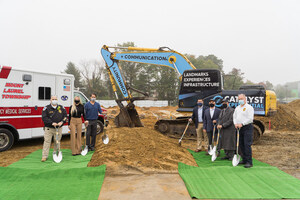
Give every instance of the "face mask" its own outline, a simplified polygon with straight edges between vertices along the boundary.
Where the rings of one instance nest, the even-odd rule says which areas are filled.
[[[95,98],[91,98],[91,102],[92,100],[93,102],[97,99]]]
[[[227,104],[222,104],[222,108],[225,109],[227,108]]]
[[[76,103],[74,104],[79,104],[81,102],[78,100],[73,101]]]
[[[197,103],[197,104],[200,108],[203,104],[201,103]]]
[[[239,100],[239,105],[244,105],[244,100]]]
[[[56,100],[52,100],[52,105],[57,105],[58,103],[58,101]]]
[[[210,107],[214,107],[214,104],[210,103],[212,104],[209,104]]]

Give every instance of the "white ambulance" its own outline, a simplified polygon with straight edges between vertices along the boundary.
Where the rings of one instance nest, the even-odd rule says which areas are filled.
[[[82,93],[80,91],[74,90],[74,76],[67,74],[53,74],[29,71],[15,69],[5,66],[0,67],[0,152],[9,149],[16,141],[26,139],[41,137],[44,135],[43,126],[44,126],[41,115],[44,107],[50,103],[51,95],[57,95],[58,101],[59,104],[64,106],[69,114],[69,108],[73,101],[73,96],[79,96],[84,104],[90,100]],[[98,133],[102,132],[104,127],[104,119],[107,124],[107,119],[104,115],[99,115],[98,120]],[[69,130],[66,123],[63,127],[63,134],[68,134]]]

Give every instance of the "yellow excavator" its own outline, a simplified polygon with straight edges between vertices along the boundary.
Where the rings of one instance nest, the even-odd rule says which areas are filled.
[[[167,47],[153,48],[125,47],[112,47],[104,45],[101,50],[102,56],[106,64],[106,68],[109,75],[113,90],[116,96],[116,102],[120,108],[120,112],[114,122],[117,127],[142,127],[143,125],[135,108],[134,101],[139,100],[154,100],[145,92],[140,91],[129,86],[124,79],[122,71],[119,65],[119,61],[149,64],[170,67],[178,73],[181,81],[181,85],[179,95],[178,112],[191,113],[199,98],[203,99],[206,105],[210,99],[214,99],[217,107],[220,107],[222,99],[228,99],[231,107],[235,108],[238,104],[237,96],[240,92],[246,94],[248,103],[254,107],[255,115],[260,116],[268,116],[276,113],[276,95],[273,91],[267,90],[262,86],[258,85],[250,86],[244,86],[237,90],[223,90],[223,79],[220,71],[215,69],[198,69],[182,54]],[[180,117],[175,119],[166,119],[158,120],[155,125],[155,129],[170,137],[178,138],[181,136],[189,117]],[[265,130],[265,124],[261,121],[255,118],[254,123],[254,141],[258,140]],[[189,128],[186,134],[186,138],[196,138],[196,133],[194,128]],[[131,91],[137,92],[143,95],[142,97],[133,97]],[[122,94],[122,98],[118,97],[116,84]],[[126,106],[122,105],[124,101],[128,102]],[[112,49],[116,51],[109,51]]]

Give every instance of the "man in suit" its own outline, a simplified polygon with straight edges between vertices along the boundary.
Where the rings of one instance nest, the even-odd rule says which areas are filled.
[[[195,151],[196,152],[204,151],[205,150],[205,146],[207,146],[207,135],[203,133],[203,122],[204,112],[207,108],[208,107],[203,105],[203,101],[202,99],[198,99],[197,104],[198,105],[193,108],[193,114],[189,121],[194,121],[196,129],[197,137],[197,147]]]
[[[209,143],[209,145],[212,145],[212,142],[213,130],[217,122],[219,115],[221,111],[220,109],[215,107],[215,103],[214,99],[210,99],[209,104],[209,109],[206,109],[204,113],[203,122],[203,132],[207,134],[208,139]],[[216,140],[216,136],[217,134],[215,132],[215,142]]]
[[[226,156],[220,159],[222,160],[229,159],[227,160],[232,160],[234,153],[236,149],[236,131],[235,127],[233,123],[233,117],[234,109],[230,107],[227,99],[223,99],[222,104],[222,110],[219,116],[217,128],[221,129],[220,134],[221,134],[220,149],[224,149]]]

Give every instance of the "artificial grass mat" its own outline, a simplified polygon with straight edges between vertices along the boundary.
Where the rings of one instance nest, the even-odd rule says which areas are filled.
[[[204,152],[196,153],[189,150],[194,157],[199,167],[190,166],[179,162],[178,169],[179,173],[183,180],[191,197],[199,199],[280,199],[285,198],[296,199],[300,199],[300,180],[274,167],[262,162],[253,159],[253,167],[248,169],[244,168],[242,164],[233,168],[231,161],[219,159],[226,155],[222,152],[220,157],[217,158],[215,162],[211,162],[211,156],[207,156]]]
[[[38,199],[42,200],[55,199],[98,199],[99,194],[104,180],[106,166],[104,165],[97,167],[87,167],[87,165],[90,160],[93,153],[89,152],[86,156],[72,156],[70,149],[62,149],[63,159],[60,163],[55,163],[52,159],[52,150],[50,151],[48,160],[45,162],[41,162],[42,150],[38,150],[32,153],[23,159],[6,167],[0,167],[0,199],[4,199],[8,200],[13,199]]]

